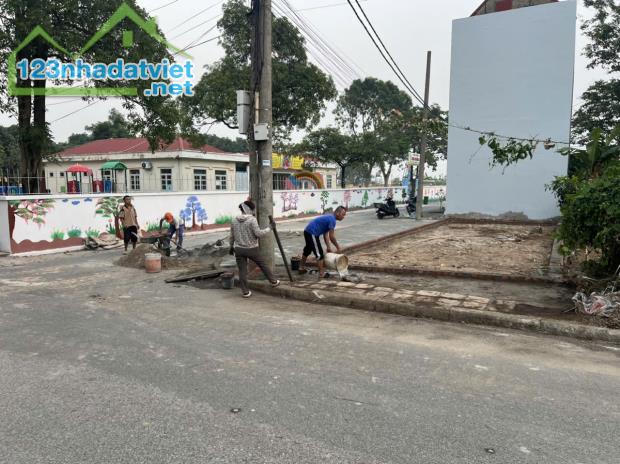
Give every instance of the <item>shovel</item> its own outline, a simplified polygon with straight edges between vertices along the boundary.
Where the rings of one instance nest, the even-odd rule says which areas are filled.
[[[294,280],[287,261],[278,233],[276,228],[276,224],[271,214],[268,218],[277,243],[289,278],[290,282],[294,282]]]

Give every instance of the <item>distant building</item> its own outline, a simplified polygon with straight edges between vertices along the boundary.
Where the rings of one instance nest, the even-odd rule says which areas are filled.
[[[474,12],[472,16],[487,14],[515,9],[532,6],[535,6],[544,4],[557,2],[559,0],[485,0]]]
[[[171,143],[161,147],[153,152],[146,138],[121,138],[92,141],[82,145],[70,148],[54,155],[54,159],[45,163],[45,184],[50,193],[105,192],[181,192],[204,191],[248,191],[248,153],[228,153],[209,145],[195,147],[187,140],[179,137]],[[320,165],[314,168],[312,173],[305,171],[303,158],[285,156],[274,154],[273,160],[274,176],[274,189],[328,188],[336,187],[337,167]],[[88,169],[90,173],[74,174],[70,172],[77,164]]]

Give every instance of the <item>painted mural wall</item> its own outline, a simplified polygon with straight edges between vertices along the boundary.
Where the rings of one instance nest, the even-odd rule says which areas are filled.
[[[103,233],[115,233],[119,223],[115,216],[122,201],[122,195],[116,196],[96,195],[92,196],[72,195],[55,195],[46,197],[0,197],[0,251],[20,253],[83,245],[85,236],[98,236]],[[142,232],[147,234],[158,229],[159,221],[166,212],[171,212],[185,221],[188,231],[199,231],[227,225],[238,212],[238,204],[247,199],[247,192],[207,192],[199,194],[194,192],[167,194],[134,194],[133,198]],[[318,214],[332,210],[340,204],[352,209],[371,207],[373,203],[383,201],[391,189],[396,199],[402,198],[402,188],[361,188],[344,190],[302,190],[274,192],[274,218],[284,218]],[[436,193],[429,190],[430,195]]]

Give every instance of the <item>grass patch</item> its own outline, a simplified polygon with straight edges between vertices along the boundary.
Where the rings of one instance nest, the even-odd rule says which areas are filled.
[[[85,231],[87,237],[99,237],[100,233],[98,230],[92,229],[89,228],[86,232]],[[110,232],[111,233],[115,234],[115,230],[113,226],[112,229],[114,229],[114,232]],[[109,230],[107,231],[109,232]]]
[[[52,240],[63,240],[65,236],[65,233],[62,231],[55,230],[51,235]]]
[[[147,226],[146,231],[149,232],[159,232],[160,230],[159,223],[147,223]],[[163,225],[168,223],[166,223],[162,224],[162,226],[165,226]]]
[[[222,225],[228,224],[232,223],[233,217],[230,215],[222,215],[224,216],[220,216],[215,220],[215,224]]]
[[[74,229],[70,229],[67,233],[67,236],[70,238],[80,238],[82,233],[81,230],[77,228],[72,228]]]

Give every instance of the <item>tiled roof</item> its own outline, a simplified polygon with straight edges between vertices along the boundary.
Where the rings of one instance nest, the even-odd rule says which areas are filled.
[[[110,154],[133,153],[151,153],[152,151],[146,138],[115,138],[113,139],[95,140],[81,145],[69,148],[59,153],[58,156],[62,157],[66,157],[78,155],[93,155]],[[155,151],[162,152],[193,151],[208,153],[227,153],[210,145],[204,145],[201,147],[193,147],[191,143],[186,139],[179,137],[171,143],[160,147]]]

